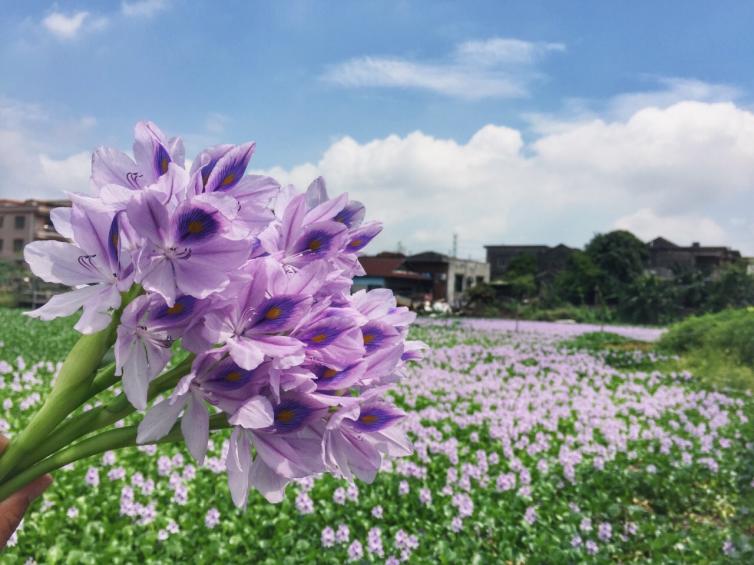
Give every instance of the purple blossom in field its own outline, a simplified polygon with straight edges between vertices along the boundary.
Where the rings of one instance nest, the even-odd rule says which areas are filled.
[[[350,540],[350,530],[348,526],[344,524],[340,524],[337,529],[335,534],[335,538],[337,542],[341,544],[346,543]]]
[[[216,508],[212,508],[207,511],[205,518],[205,525],[208,529],[212,529],[216,527],[220,522],[220,512]]]
[[[110,481],[115,481],[124,479],[126,475],[126,470],[122,467],[114,467],[108,472],[107,476]]]
[[[538,517],[536,507],[531,506],[526,509],[524,516],[524,520],[527,524],[532,525],[536,522]]]
[[[97,487],[100,482],[99,469],[95,467],[89,467],[85,477],[85,481],[89,486],[93,487]]]
[[[586,551],[591,555],[595,555],[598,553],[599,549],[597,543],[592,540],[588,540],[585,545]]]
[[[732,541],[733,540],[728,539],[724,541],[722,548],[722,552],[727,556],[731,556],[735,554],[736,552],[735,546]]]
[[[66,514],[69,519],[75,519],[79,516],[79,512],[78,508],[72,506],[67,509]]]
[[[432,502],[432,494],[429,488],[421,488],[419,492],[419,499],[422,505],[430,505]]]
[[[638,530],[638,525],[634,522],[626,522],[624,526],[624,530],[625,534],[630,536],[636,534]]]
[[[349,484],[346,489],[346,496],[350,501],[354,502],[358,501],[359,494],[359,490],[356,484]]]
[[[337,504],[341,505],[345,504],[346,498],[346,492],[344,488],[338,486],[333,493],[333,501]]]
[[[498,491],[503,492],[510,490],[515,488],[516,482],[516,477],[514,473],[504,473],[499,475],[496,481],[496,487]]]
[[[612,527],[610,523],[606,522],[601,522],[598,527],[598,538],[604,542],[609,541],[612,537]]]
[[[582,545],[583,541],[581,537],[582,536],[576,535],[571,538],[571,546],[574,548],[578,548]]]
[[[327,548],[331,547],[335,544],[336,538],[335,532],[332,528],[328,526],[323,529],[321,533],[321,543],[323,547]]]
[[[371,513],[374,518],[379,519],[383,517],[383,508],[379,505],[372,508]]]
[[[299,492],[296,498],[295,504],[297,509],[299,513],[303,515],[310,514],[314,512],[314,503],[313,501],[307,492]]]
[[[169,537],[170,535],[168,531],[164,529],[162,529],[158,531],[157,537],[158,541],[166,541]]]
[[[453,532],[457,533],[461,531],[463,527],[463,522],[461,517],[457,516],[451,520],[451,522],[450,527]]]
[[[371,554],[381,557],[385,556],[384,555],[384,551],[382,539],[382,533],[380,527],[374,527],[369,530],[367,538],[367,551]]]
[[[348,557],[349,561],[356,561],[360,560],[363,556],[363,549],[362,545],[358,540],[354,540],[348,548]]]
[[[580,531],[585,532],[583,533],[588,533],[592,531],[592,520],[589,518],[583,518],[580,523],[579,527]]]
[[[401,481],[399,484],[398,492],[400,496],[405,496],[410,492],[410,488],[408,482],[406,481]]]
[[[170,519],[169,518],[166,528],[167,531],[172,534],[176,534],[180,531],[180,527],[178,525],[174,520]],[[219,513],[218,516],[219,518]]]

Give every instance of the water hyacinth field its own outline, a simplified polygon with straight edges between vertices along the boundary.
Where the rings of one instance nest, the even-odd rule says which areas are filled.
[[[455,322],[428,320],[411,330],[433,348],[422,365],[415,365],[392,394],[409,416],[402,422],[415,444],[414,456],[385,462],[373,485],[351,484],[328,476],[291,485],[283,504],[270,505],[254,490],[245,513],[233,507],[224,474],[225,434],[214,435],[207,461],[198,468],[183,446],[163,445],[105,453],[56,472],[54,486],[38,501],[1,559],[2,563],[207,563],[471,562],[475,563],[754,562],[750,536],[754,533],[754,425],[749,419],[754,403],[748,394],[711,391],[693,375],[672,370],[672,364],[647,348],[616,355],[566,345],[576,335],[600,329],[576,325],[478,320]],[[70,319],[45,324],[22,317],[18,311],[0,310],[0,366],[1,432],[8,436],[21,429],[41,400],[62,359],[76,339]],[[651,341],[659,336],[658,330],[610,328],[632,339]]]

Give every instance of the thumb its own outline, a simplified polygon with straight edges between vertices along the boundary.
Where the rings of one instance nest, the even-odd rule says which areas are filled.
[[[22,520],[26,511],[31,503],[37,498],[49,487],[52,482],[52,477],[49,475],[44,475],[36,479],[0,503],[0,548],[5,547],[7,542]]]

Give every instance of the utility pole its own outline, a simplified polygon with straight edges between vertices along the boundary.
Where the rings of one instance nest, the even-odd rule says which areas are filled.
[[[452,256],[453,258],[457,257],[458,251],[458,234],[454,232],[453,237]]]

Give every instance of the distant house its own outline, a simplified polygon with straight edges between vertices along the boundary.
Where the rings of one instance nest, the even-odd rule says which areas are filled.
[[[353,293],[361,289],[371,290],[377,288],[387,288],[393,290],[399,301],[408,304],[422,302],[427,294],[432,292],[432,280],[429,276],[406,270],[403,266],[406,255],[399,253],[383,252],[373,256],[363,256],[358,259],[366,272],[365,276],[355,277],[352,289]]]
[[[398,253],[383,252],[373,256],[363,256],[358,259],[366,272],[366,276],[356,277],[354,281],[353,290],[380,288],[389,288],[412,304],[427,299],[434,301],[443,300],[454,307],[459,305],[464,293],[473,286],[482,282],[489,282],[489,265],[483,262],[457,258],[434,252],[426,252],[408,256]]]
[[[709,274],[713,274],[724,266],[743,261],[741,253],[728,247],[718,246],[702,246],[696,241],[690,246],[680,246],[662,237],[658,237],[647,244],[649,253],[648,270],[660,278],[672,278],[676,271],[684,269],[697,270]]]
[[[537,272],[542,274],[545,278],[553,276],[565,268],[568,258],[575,250],[563,244],[554,246],[538,245],[489,245],[485,246],[487,254],[487,262],[490,266],[492,281],[498,281],[504,279],[506,270],[514,258],[521,255],[532,255],[537,261]]]
[[[476,285],[490,280],[490,267],[488,263],[469,259],[463,259],[429,251],[406,257],[403,263],[404,268],[430,278],[432,282],[432,300],[446,300],[451,306],[456,307],[460,304],[466,291]]]
[[[50,209],[61,206],[70,206],[70,202],[66,200],[22,200],[0,199],[0,260],[11,261],[23,261],[23,248],[27,243],[37,240],[65,240],[54,230],[50,217]]]

